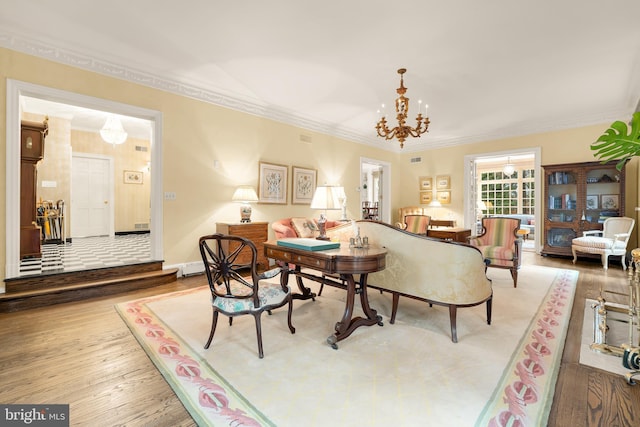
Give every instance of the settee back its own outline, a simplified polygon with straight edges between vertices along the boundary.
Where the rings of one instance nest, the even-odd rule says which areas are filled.
[[[457,305],[476,304],[491,297],[492,293],[491,281],[486,277],[485,265],[481,252],[476,248],[466,244],[440,240],[410,233],[380,222],[362,220],[355,223],[359,229],[361,237],[367,237],[370,245],[387,248],[386,268],[379,272],[369,274],[368,283],[375,287],[440,303]],[[352,224],[339,226],[327,231],[329,237],[345,242],[355,235]]]

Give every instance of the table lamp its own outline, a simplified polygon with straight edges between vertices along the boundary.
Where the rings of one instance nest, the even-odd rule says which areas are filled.
[[[335,187],[338,195],[338,200],[342,211],[340,220],[342,221],[346,221],[348,220],[346,210],[347,212],[347,199],[346,194],[344,190],[344,187],[340,186],[339,187]]]
[[[241,223],[247,223],[251,222],[251,218],[252,209],[249,203],[254,203],[258,201],[258,197],[254,188],[250,186],[239,186],[235,191],[232,197],[232,201],[236,202],[241,203],[240,209],[241,217]]]
[[[326,210],[337,210],[341,209],[341,205],[338,199],[340,187],[332,186],[318,186],[315,191],[311,204],[311,209],[317,209],[324,210],[324,212],[320,214],[320,218],[317,222],[319,230],[319,236],[315,239],[322,240],[330,240],[326,235]]]

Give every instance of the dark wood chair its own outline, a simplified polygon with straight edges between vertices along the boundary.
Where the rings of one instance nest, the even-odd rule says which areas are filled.
[[[215,331],[219,312],[227,316],[231,327],[233,316],[252,314],[255,320],[259,357],[263,359],[263,350],[261,326],[261,316],[262,312],[271,310],[288,304],[288,326],[292,334],[296,332],[291,322],[292,312],[292,301],[290,289],[281,283],[260,282],[278,276],[281,272],[281,268],[275,268],[259,274],[257,270],[257,249],[251,241],[242,237],[218,234],[204,236],[199,239],[199,247],[212,297],[211,301],[213,312],[211,331],[207,342],[204,348],[208,349],[212,341]],[[251,264],[239,263],[237,261],[243,251],[251,251]]]

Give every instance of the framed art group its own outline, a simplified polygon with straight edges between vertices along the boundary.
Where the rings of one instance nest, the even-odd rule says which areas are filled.
[[[435,185],[432,177],[424,176],[419,177],[419,204],[430,204],[433,200],[433,190],[436,189],[436,200],[442,204],[451,204],[451,190],[450,192],[451,181],[449,175],[440,175],[435,177]]]
[[[288,166],[263,162],[259,162],[258,202],[269,204],[288,204]],[[317,172],[315,169],[292,166],[291,189],[291,204],[311,204],[312,199],[316,188]]]

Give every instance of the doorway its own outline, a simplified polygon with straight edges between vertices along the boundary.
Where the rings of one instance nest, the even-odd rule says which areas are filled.
[[[20,273],[19,239],[20,219],[19,204],[20,190],[20,144],[9,143],[20,140],[21,105],[23,97],[29,97],[121,115],[149,121],[151,126],[150,142],[152,147],[150,158],[150,220],[149,224],[151,253],[151,260],[163,260],[162,211],[162,115],[159,111],[150,110],[134,106],[73,93],[19,81],[7,79],[7,116],[6,153],[7,157],[6,180],[6,255],[5,274],[6,278],[18,277]]]
[[[465,156],[465,162],[464,183],[465,187],[464,208],[464,218],[465,228],[469,228],[476,232],[480,218],[485,215],[518,214],[533,214],[533,224],[542,224],[542,217],[540,148],[536,147],[500,152],[485,153]],[[480,189],[483,176],[496,181],[487,184],[488,190],[493,192],[498,201],[494,207],[483,202],[483,195]],[[527,241],[527,247],[539,254],[541,232],[536,232],[533,237],[534,241]],[[508,174],[505,168],[506,164],[514,164],[519,171],[528,172],[523,174],[517,173]],[[509,189],[505,190],[505,184],[510,185]],[[493,167],[495,174],[490,171]]]
[[[391,219],[390,200],[390,185],[391,167],[390,163],[374,159],[364,158],[360,158],[360,183],[359,187],[360,191],[360,218],[371,215],[372,210],[371,206],[375,206],[375,215],[377,220],[390,224]],[[369,206],[365,214],[364,205]]]

